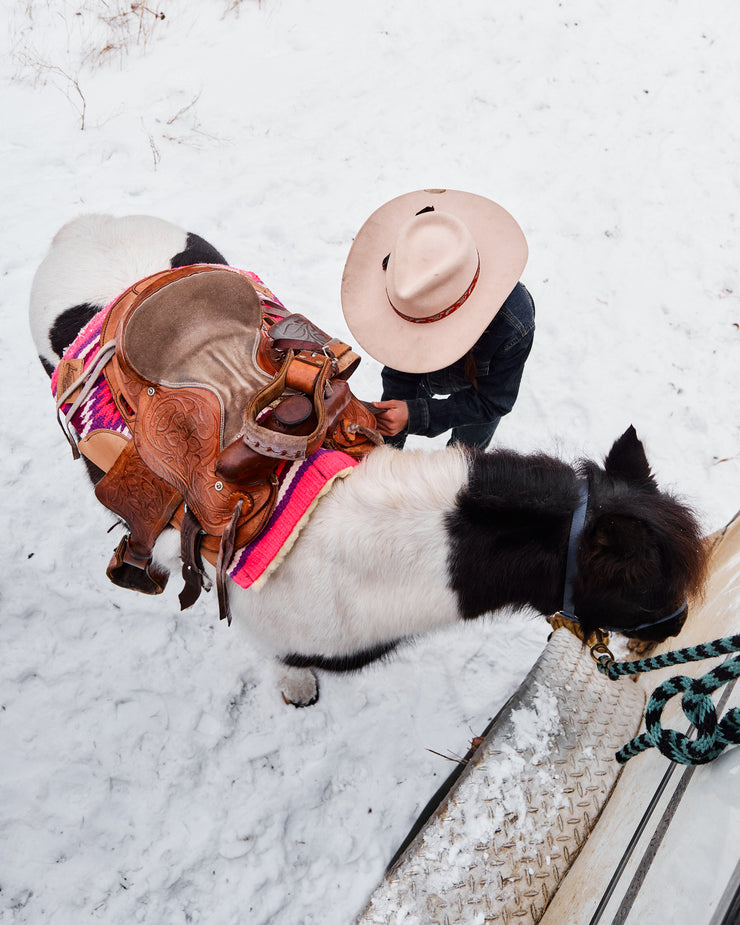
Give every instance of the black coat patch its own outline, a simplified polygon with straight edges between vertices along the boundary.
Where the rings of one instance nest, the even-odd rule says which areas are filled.
[[[58,315],[49,332],[49,338],[53,351],[61,359],[65,351],[72,343],[80,332],[101,309],[100,305],[88,303],[83,303],[65,310]],[[49,373],[48,364],[42,359],[42,363]]]
[[[546,455],[523,456],[506,451],[476,454],[472,463],[468,485],[458,494],[456,508],[446,517],[450,548],[448,559],[449,583],[457,598],[462,618],[471,619],[506,605],[518,608],[530,605],[545,613],[555,611],[564,583],[564,551],[566,547],[571,515],[578,498],[576,475],[571,467]]]
[[[390,655],[403,640],[396,640],[343,656],[332,657],[319,655],[307,655],[292,654],[284,657],[280,660],[287,666],[298,668],[315,668],[332,672],[349,672],[356,671],[375,661],[382,659]]]
[[[219,251],[197,234],[187,233],[186,248],[170,259],[170,264],[172,269],[199,263],[228,265],[227,261]]]

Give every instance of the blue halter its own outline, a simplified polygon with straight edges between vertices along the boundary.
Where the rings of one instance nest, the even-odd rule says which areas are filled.
[[[586,517],[589,493],[587,479],[578,479],[579,501],[572,517],[566,564],[565,581],[563,603],[560,613],[569,618],[579,622],[576,616],[573,595],[573,586],[578,573],[577,556]]]
[[[576,622],[581,622],[575,613],[573,590],[578,571],[577,556],[585,523],[589,495],[587,478],[578,479],[579,501],[572,517],[567,554],[563,603],[560,614]],[[650,621],[631,627],[619,627],[603,625],[602,629],[613,632],[634,632],[661,624],[674,619],[686,610],[688,603],[686,599],[674,612],[657,620]]]

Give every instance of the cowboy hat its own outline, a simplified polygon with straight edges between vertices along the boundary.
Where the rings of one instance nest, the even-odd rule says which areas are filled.
[[[517,284],[529,254],[523,232],[511,215],[497,203],[476,194],[446,189],[432,189],[413,191],[393,199],[376,210],[361,227],[351,247],[344,270],[341,288],[342,309],[349,329],[362,348],[381,363],[404,372],[421,373],[444,368],[463,356],[475,343]]]

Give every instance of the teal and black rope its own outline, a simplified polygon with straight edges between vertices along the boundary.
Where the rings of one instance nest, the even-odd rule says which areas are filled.
[[[727,661],[697,679],[682,675],[669,679],[658,686],[651,696],[645,714],[646,732],[634,738],[617,753],[617,761],[623,764],[646,748],[655,747],[668,758],[682,764],[693,765],[707,763],[717,757],[728,744],[740,744],[740,708],[731,708],[719,721],[710,693],[740,676],[740,655]],[[621,676],[641,673],[740,651],[740,634],[632,662],[615,662],[606,654],[596,658],[599,670],[615,681]],[[662,712],[669,700],[682,693],[682,709],[697,731],[695,739],[671,729],[664,729],[661,724]]]
[[[602,656],[597,659],[599,670],[613,680],[617,680],[621,675],[638,674],[651,671],[740,651],[740,634],[732,636],[720,638],[710,642],[672,651],[653,657],[635,661],[615,662],[607,656]]]

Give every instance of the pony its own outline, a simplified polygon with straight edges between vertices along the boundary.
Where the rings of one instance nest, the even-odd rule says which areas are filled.
[[[631,425],[614,443],[602,463],[585,460],[572,465],[544,453],[521,454],[505,448],[484,452],[452,447],[430,452],[376,448],[344,478],[336,480],[322,497],[283,560],[258,591],[228,584],[229,605],[235,622],[274,659],[284,700],[298,707],[317,702],[320,671],[348,672],[387,657],[400,645],[430,630],[498,611],[534,610],[545,617],[561,611],[580,622],[585,634],[600,627],[643,642],[659,642],[679,632],[688,614],[687,599],[699,595],[705,578],[707,552],[696,514],[675,496],[659,489],[636,431]],[[30,304],[30,326],[41,362],[49,373],[83,325],[123,290],[148,274],[189,263],[227,263],[219,251],[199,236],[155,217],[86,215],[68,223],[57,234],[33,281]],[[172,528],[161,535],[155,553],[163,567],[175,568],[180,539]],[[88,466],[93,480],[101,474]]]

